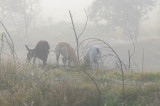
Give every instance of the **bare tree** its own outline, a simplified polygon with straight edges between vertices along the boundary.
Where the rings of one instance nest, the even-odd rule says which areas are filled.
[[[132,36],[130,32],[129,33],[129,38],[131,39],[133,48],[133,51],[129,50],[128,51],[128,70],[132,69],[131,68],[131,60],[133,56],[134,55],[136,50],[134,49],[136,49],[135,44],[135,43]],[[128,34],[127,33],[127,35],[128,35]]]
[[[39,11],[39,2],[38,4],[39,0],[31,0],[27,2],[26,0],[23,0],[23,5],[22,9],[23,13],[22,14],[24,18],[25,33],[26,36],[28,36],[28,32],[29,28],[34,20],[35,19],[37,18],[37,15]]]
[[[72,14],[71,13],[69,9],[69,12],[70,16],[73,28],[74,34],[75,34],[76,44],[77,53],[78,61],[80,57],[79,54],[79,40],[82,35],[84,32],[86,28],[88,21],[87,11],[84,9],[87,19],[86,21],[83,29],[79,35],[77,34],[74,23]]]
[[[2,25],[3,28],[4,28],[5,32],[2,33],[3,39],[0,40],[2,41],[1,52],[2,53],[3,45],[5,45],[3,43],[5,38],[5,41],[8,44],[9,47],[12,55],[13,57],[15,62],[17,60],[18,61],[18,57],[14,47],[14,43],[6,27],[4,26],[4,24],[0,21],[0,24]],[[5,32],[7,32],[5,33]],[[6,33],[8,33],[6,34]]]
[[[28,35],[28,31],[31,26],[37,17],[39,12],[40,5],[39,4],[39,0],[13,0],[15,1],[11,0],[4,0],[0,1],[4,4],[2,4],[2,7],[0,7],[0,9],[2,8],[4,10],[6,14],[9,18],[14,18],[9,20],[12,20],[12,22],[16,28],[17,30],[17,26],[15,26],[16,25],[17,25],[21,26],[18,28],[23,27],[24,27],[24,31],[26,36]]]

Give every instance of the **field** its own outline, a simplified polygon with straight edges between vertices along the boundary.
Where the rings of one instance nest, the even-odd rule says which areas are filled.
[[[84,69],[85,65],[83,63],[79,68],[65,67],[60,67],[55,64],[48,65],[44,67],[40,67],[29,64],[15,64],[9,61],[7,61],[0,65],[0,106],[97,106],[99,101],[99,95],[96,87],[92,80],[82,71],[86,72],[94,79],[98,86],[100,91],[100,102],[101,106],[158,106],[160,97],[160,72],[146,72],[140,73],[132,71],[128,72],[125,72],[125,90],[123,98],[122,88],[121,73],[117,70],[98,70],[94,71],[89,69]]]

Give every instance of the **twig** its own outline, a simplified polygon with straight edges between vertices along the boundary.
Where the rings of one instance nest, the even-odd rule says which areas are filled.
[[[75,36],[76,42],[77,48],[76,46],[77,50],[77,54],[78,60],[80,60],[79,49],[79,38],[81,37],[85,30],[87,26],[88,21],[88,17],[86,9],[84,9],[87,19],[86,21],[83,29],[79,35],[77,35],[74,23],[72,14],[71,13],[69,9],[69,12],[70,16],[73,28]]]
[[[135,53],[135,44],[131,33],[130,32],[129,30],[129,36],[127,33],[126,35],[131,39],[132,43],[133,49],[132,54],[129,49],[128,51],[128,70],[130,70],[131,66],[131,59]]]
[[[79,39],[84,32],[87,26],[88,22],[88,17],[86,9],[84,9],[87,19],[84,27],[81,33],[79,34],[78,39]]]
[[[8,39],[5,34],[6,33],[3,33],[8,45],[10,49],[13,56],[15,62],[15,58],[13,46],[11,45]]]
[[[2,55],[1,57],[2,53],[2,50],[4,45],[3,41],[4,43],[3,38],[3,34],[1,35],[2,39],[1,37],[2,40],[0,52],[0,65],[2,62],[1,63],[2,60]]]
[[[10,44],[9,41],[5,33],[3,31],[4,37],[5,37],[10,48],[13,56],[15,60],[15,56],[16,58],[19,63],[17,54],[14,48],[14,43],[7,29],[1,21],[0,22],[2,26],[5,30],[11,42]]]
[[[140,85],[140,92],[141,90],[142,79],[142,75],[144,70],[144,48],[143,48],[142,61],[142,65],[141,63],[142,67],[141,72]]]
[[[1,21],[0,22],[1,24],[5,30],[11,41],[13,45],[13,50],[14,48],[14,43],[7,29]]]
[[[74,24],[71,12],[70,13],[70,9],[69,11],[70,17],[71,19],[74,32],[76,41],[77,47],[77,55],[79,61],[79,42],[78,38]]]

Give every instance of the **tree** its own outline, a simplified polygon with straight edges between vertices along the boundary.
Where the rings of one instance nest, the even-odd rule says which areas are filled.
[[[95,0],[92,5],[90,15],[92,21],[93,19],[96,23],[103,22],[103,23],[106,22],[105,26],[109,25],[107,26],[113,27],[114,31],[116,28],[120,28],[122,31],[126,32],[130,32],[136,36],[136,37],[138,36],[140,20],[147,12],[151,10],[154,5],[155,7],[156,1],[157,0]]]
[[[28,30],[30,26],[31,26],[33,22],[37,17],[37,15],[39,11],[39,0],[1,0],[1,4],[2,2],[1,6],[0,4],[2,12],[4,13],[4,12],[11,18],[17,18],[14,20],[18,20],[19,23],[21,21],[23,26],[25,30],[25,34],[27,37],[28,33]]]

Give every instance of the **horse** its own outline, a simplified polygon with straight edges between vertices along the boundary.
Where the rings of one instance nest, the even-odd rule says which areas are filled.
[[[84,57],[84,62],[88,64],[90,64],[90,66],[91,66],[93,70],[98,69],[99,69],[99,67],[101,59],[101,50],[99,46],[97,45],[92,45],[88,51],[87,52],[85,56]]]
[[[78,63],[78,59],[74,50],[70,45],[69,43],[65,42],[60,42],[56,45],[55,52],[56,56],[57,64],[59,64],[59,59],[60,53],[63,57],[62,60],[64,65],[66,65],[66,64],[68,60],[68,66],[70,66],[70,63],[73,62],[75,67]]]
[[[29,48],[26,44],[25,46],[28,51],[27,56],[27,60],[30,62],[32,58],[34,58],[33,63],[34,65],[35,63],[36,58],[38,58],[43,61],[43,65],[46,65],[46,63],[48,56],[50,47],[47,41],[42,41],[42,40],[38,42],[34,49],[29,49]]]

